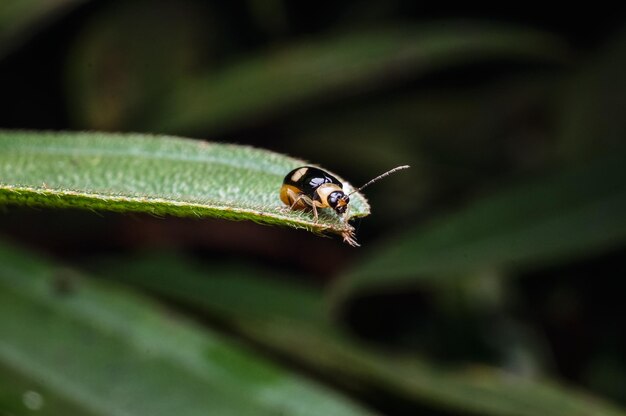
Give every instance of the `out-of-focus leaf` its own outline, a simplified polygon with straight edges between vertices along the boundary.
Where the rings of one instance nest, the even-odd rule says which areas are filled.
[[[5,365],[4,361],[0,359],[0,414],[16,416],[21,415],[31,415],[35,413],[45,416],[60,416],[75,415],[94,416],[98,414],[90,411],[84,407],[73,402],[71,398],[60,395],[56,393],[53,386],[50,387],[40,381],[16,371],[11,367]]]
[[[156,104],[163,92],[175,89],[183,78],[203,65],[215,48],[215,42],[218,38],[215,19],[207,5],[187,0],[174,2],[158,0],[154,1],[137,1],[113,3],[89,20],[70,54],[66,84],[69,98],[69,111],[78,126],[82,128],[113,131],[126,130],[140,130],[142,117]]]
[[[358,146],[359,157],[355,160],[345,159],[346,164],[353,163],[357,169],[363,160],[386,160],[392,163],[401,155],[427,153],[430,160],[438,158],[450,161],[449,169],[459,168],[459,164],[493,166],[506,157],[523,159],[537,156],[528,154],[529,149],[509,155],[508,149],[516,135],[526,134],[523,128],[534,128],[533,124],[524,115],[539,108],[549,112],[553,110],[556,85],[560,85],[560,76],[533,73],[525,76],[510,76],[487,85],[460,87],[452,89],[431,87],[404,94],[331,111],[313,111],[289,121],[286,134],[296,139],[284,144],[292,149],[322,158],[330,146],[342,160]],[[525,122],[521,127],[516,120],[520,118]],[[312,148],[311,141],[319,145]],[[419,163],[429,163],[425,160]]]
[[[354,94],[401,82],[443,69],[465,64],[471,65],[493,59],[562,63],[568,50],[559,40],[542,32],[481,24],[459,24],[455,22],[442,22],[430,26],[357,33],[311,40],[260,55],[189,80],[163,99],[162,106],[144,127],[161,131],[183,133],[219,130],[236,127],[292,108]]]
[[[275,153],[250,147],[203,142],[170,137],[132,134],[80,133],[57,133],[14,131],[0,131],[0,203],[7,203],[53,207],[69,207],[126,212],[143,212],[159,215],[191,216],[198,217],[209,216],[237,220],[252,220],[260,223],[286,225],[318,232],[327,231],[340,234],[351,231],[352,227],[333,213],[322,212],[317,223],[311,213],[291,210],[280,202],[279,193],[283,178],[291,170],[305,162]],[[369,214],[369,207],[363,195],[355,194],[351,197],[350,217]],[[350,185],[342,181],[348,190]]]
[[[302,287],[286,280],[273,281],[256,268],[241,266],[218,265],[210,267],[196,265],[193,261],[162,253],[157,253],[130,260],[110,258],[92,262],[92,267],[102,276],[141,286],[164,297],[198,308],[227,323],[235,330],[251,339],[348,387],[363,389],[371,388],[427,407],[445,409],[466,414],[525,416],[545,415],[622,415],[626,414],[607,403],[546,381],[533,380],[481,365],[471,365],[455,369],[444,369],[413,357],[405,359],[372,349],[349,338],[329,322],[324,315],[325,303],[321,292]]]
[[[624,152],[624,139],[626,135],[626,117],[624,117],[624,109],[626,105],[626,82],[624,78],[626,71],[626,31],[623,31],[612,37],[610,42],[597,53],[590,57],[580,71],[570,81],[563,97],[559,120],[560,154],[567,160],[585,160],[609,149]]]
[[[568,169],[545,179],[517,186],[495,195],[478,199],[473,204],[426,227],[418,227],[380,247],[360,265],[339,281],[336,294],[342,296],[355,291],[374,291],[390,287],[403,287],[425,283],[435,284],[443,279],[470,277],[484,271],[513,267],[530,269],[549,262],[562,261],[624,245],[626,240],[626,158],[622,155],[613,155],[586,165]]]
[[[29,385],[42,399],[42,414],[48,414],[44,403],[65,403],[81,410],[80,414],[119,415],[276,415],[362,415],[371,414],[333,392],[280,369],[221,337],[165,312],[148,300],[128,293],[108,284],[93,282],[71,271],[0,242],[0,371],[8,368],[9,374],[19,374],[16,385]],[[19,402],[25,397],[8,395],[0,393],[0,404],[9,403],[0,413],[33,414],[20,410]],[[7,377],[7,373],[0,375],[0,380]]]
[[[16,46],[31,34],[41,29],[46,21],[50,20],[62,13],[77,5],[84,0],[3,0],[0,3],[0,57]]]

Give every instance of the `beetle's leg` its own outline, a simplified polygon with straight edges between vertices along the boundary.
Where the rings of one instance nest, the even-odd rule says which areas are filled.
[[[316,223],[318,219],[317,208],[323,209],[321,208],[327,208],[319,201],[315,200],[311,200],[311,204],[313,208],[315,220]]]
[[[352,230],[347,230],[343,232],[342,233],[343,241],[353,247],[358,247],[360,246],[356,240],[354,235],[354,231]]]
[[[348,205],[345,212],[344,212],[342,220],[347,225],[349,221],[349,215],[350,205]]]
[[[318,213],[317,208],[319,207],[321,208],[318,201],[316,201],[305,195],[303,195],[302,198],[306,204],[312,207],[314,218],[314,222],[318,222]]]
[[[304,200],[304,202],[308,204],[307,199],[307,198],[304,194],[298,193],[295,192],[288,188],[287,192],[289,199],[293,201],[293,202],[289,208],[293,210],[296,205],[300,200]]]
[[[302,199],[303,199],[303,195],[300,195],[295,198],[296,199],[292,198],[294,201],[290,207],[291,210],[293,210],[297,203]],[[291,192],[290,190],[289,192]]]
[[[314,217],[314,222],[317,222],[318,220],[318,215],[316,205],[314,202],[312,205]]]
[[[302,200],[304,203],[312,208],[314,216],[314,221],[317,222],[318,220],[318,215],[317,210],[316,201],[314,201],[309,197],[302,193],[298,194],[289,189],[287,191],[290,199],[294,201],[291,206],[292,210],[296,205],[296,204]]]

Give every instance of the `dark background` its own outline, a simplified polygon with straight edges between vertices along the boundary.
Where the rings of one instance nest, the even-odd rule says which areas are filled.
[[[393,166],[409,163],[412,171],[389,178],[367,190],[374,214],[355,223],[363,246],[383,247],[391,236],[400,235],[407,225],[421,224],[513,184],[585,162],[609,152],[622,151],[626,122],[626,41],[623,11],[591,5],[549,10],[527,7],[453,7],[435,3],[355,1],[337,2],[184,2],[150,1],[93,1],[76,4],[15,34],[0,57],[0,127],[26,129],[130,131],[178,135],[207,140],[254,145],[298,157],[329,168],[358,184]],[[498,365],[508,362],[512,337],[528,357],[528,368],[626,405],[626,335],[624,329],[624,241],[598,251],[519,272],[506,283],[502,304],[486,312],[466,292],[452,308],[425,288],[397,289],[351,300],[338,318],[350,333],[373,344],[420,353],[443,365],[474,361]],[[387,73],[332,92],[309,93],[287,105],[277,105],[221,121],[162,127],[156,116],[180,84],[191,77],[219,72],[258,56],[338,36],[430,24],[439,33],[479,25],[535,30],[553,37],[560,54],[537,52],[537,58],[512,53],[458,57],[423,71]],[[335,239],[320,238],[302,231],[215,220],[161,219],[147,216],[9,207],[0,214],[0,234],[70,262],[83,263],[102,255],[122,256],[139,250],[162,249],[184,252],[207,264],[219,259],[246,259],[269,269],[290,272],[307,285],[324,287],[363,255]],[[386,413],[399,412],[407,406],[388,398],[373,404]]]

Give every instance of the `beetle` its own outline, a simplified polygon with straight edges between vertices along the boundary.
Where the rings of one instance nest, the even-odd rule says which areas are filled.
[[[318,209],[331,208],[347,222],[347,217],[346,213],[350,200],[349,196],[361,190],[382,178],[402,169],[407,169],[409,165],[403,165],[392,169],[376,177],[357,189],[347,194],[343,191],[343,184],[335,177],[322,169],[311,166],[303,166],[292,170],[285,176],[280,192],[280,200],[291,209],[300,210],[312,209],[315,221],[318,221]]]

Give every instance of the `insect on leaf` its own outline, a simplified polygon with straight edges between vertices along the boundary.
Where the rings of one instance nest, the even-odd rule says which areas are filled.
[[[310,212],[289,210],[279,199],[279,191],[285,174],[306,162],[272,152],[245,146],[213,143],[173,137],[132,134],[118,134],[83,132],[64,132],[0,131],[0,203],[59,208],[76,208],[193,217],[214,217],[235,220],[250,220],[265,224],[286,225],[319,233],[328,232],[344,235],[351,235],[353,228],[329,210],[324,210],[316,222]],[[369,207],[364,197],[357,193],[352,196],[347,218],[369,215]],[[354,188],[340,179],[348,192]]]

